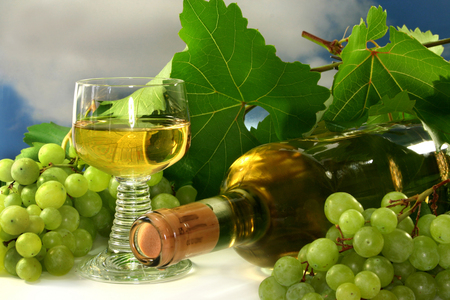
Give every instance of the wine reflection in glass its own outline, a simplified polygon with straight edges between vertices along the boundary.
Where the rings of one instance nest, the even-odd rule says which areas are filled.
[[[72,135],[74,146],[80,158],[88,164],[114,176],[119,183],[114,221],[106,250],[86,259],[77,267],[83,277],[105,282],[156,282],[175,279],[187,274],[193,265],[190,261],[186,260],[165,269],[157,269],[144,266],[131,253],[129,241],[129,231],[134,220],[151,209],[148,181],[152,175],[172,165],[183,157],[190,145],[190,122],[184,81],[176,79],[156,78],[122,78],[104,78],[80,80],[76,83],[74,101]]]

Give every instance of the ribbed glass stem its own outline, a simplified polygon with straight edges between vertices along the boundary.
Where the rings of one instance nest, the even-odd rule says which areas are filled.
[[[148,212],[151,210],[151,205],[149,189],[147,182],[149,178],[143,178],[132,179],[124,178],[116,178],[119,182],[118,192],[117,196],[115,217],[111,231],[109,242],[109,250],[116,253],[123,252],[131,252],[129,241],[129,236],[131,225],[139,216]]]

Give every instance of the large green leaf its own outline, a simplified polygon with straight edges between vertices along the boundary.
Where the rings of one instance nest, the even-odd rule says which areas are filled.
[[[419,41],[405,33],[397,31],[394,27],[390,28],[390,43],[383,47],[368,48],[369,41],[381,35],[373,33],[382,31],[380,21],[386,13],[381,10],[373,8],[369,11],[367,25],[363,22],[354,27],[347,45],[342,52],[342,63],[335,77],[333,88],[334,101],[324,116],[325,120],[347,127],[351,125],[359,125],[367,120],[370,107],[379,103],[382,97],[394,98],[401,92],[406,91],[410,100],[415,101],[415,105],[412,109],[416,116],[426,123],[430,116],[437,112],[429,126],[431,130],[444,128],[450,115],[450,64],[442,58],[422,45]],[[442,142],[450,142],[448,132],[442,134]],[[411,110],[409,106],[402,111]],[[375,23],[368,22],[375,19]],[[403,110],[399,106],[397,110]]]
[[[43,123],[31,126],[27,128],[28,132],[24,134],[24,138],[23,141],[30,146],[35,146],[33,145],[35,142],[40,143],[52,143],[61,144],[64,138],[67,134],[71,128],[58,125],[52,122],[49,123]]]
[[[310,67],[297,62],[293,63],[284,62],[276,56],[274,47],[266,45],[263,36],[256,30],[247,28],[247,21],[236,4],[231,4],[227,7],[222,0],[185,0],[183,11],[180,17],[182,28],[179,34],[186,43],[189,50],[175,54],[173,59],[171,76],[185,80],[190,104],[192,139],[192,147],[182,160],[167,170],[168,176],[181,180],[192,180],[199,191],[199,198],[218,193],[220,183],[231,163],[245,152],[259,144],[258,140],[248,131],[243,121],[246,105],[257,105],[263,107],[269,113],[278,139],[298,137],[312,129],[317,122],[316,113],[325,109],[324,102],[329,98],[330,90],[317,85],[320,74],[310,72]]]
[[[129,115],[137,116],[150,115],[155,111],[161,110],[165,110],[165,87],[159,84],[163,83],[163,79],[156,78],[149,82],[149,85],[156,84],[153,88],[142,88],[137,90],[123,99],[111,101],[102,101],[101,105],[105,106],[105,105],[110,107],[101,113],[103,115],[109,115],[121,118],[128,118]]]

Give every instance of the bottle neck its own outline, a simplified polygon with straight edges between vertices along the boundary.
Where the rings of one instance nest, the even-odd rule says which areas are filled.
[[[162,268],[187,258],[210,252],[240,245],[255,238],[255,223],[262,217],[255,214],[255,201],[249,193],[240,189],[236,189],[217,196],[171,209],[160,209],[143,215],[133,224],[130,234],[130,242],[133,253],[141,262],[149,266]]]

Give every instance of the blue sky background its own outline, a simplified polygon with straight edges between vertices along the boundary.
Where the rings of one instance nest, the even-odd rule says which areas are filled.
[[[25,1],[0,1],[0,158],[13,158],[27,145],[23,143],[23,135],[30,125],[51,121],[64,126],[70,126],[72,115],[72,100],[75,81],[84,78],[114,76],[155,76],[175,53],[184,49],[184,43],[177,37],[180,28],[179,15],[182,10],[182,0],[153,1],[149,0],[111,0],[89,1],[29,0]],[[267,43],[275,46],[279,57],[285,61],[300,61],[315,67],[327,64],[331,61],[326,51],[301,37],[301,32],[305,30],[329,40],[342,38],[347,27],[359,23],[360,18],[365,18],[371,5],[381,5],[388,12],[388,25],[401,26],[405,24],[410,30],[418,27],[423,31],[429,30],[443,38],[450,38],[450,0],[417,1],[323,0],[240,0],[226,1],[227,5],[236,1],[249,23],[248,27],[259,29]],[[321,84],[330,86],[333,76],[331,72],[322,76]],[[450,60],[450,44],[443,54],[445,59]]]

